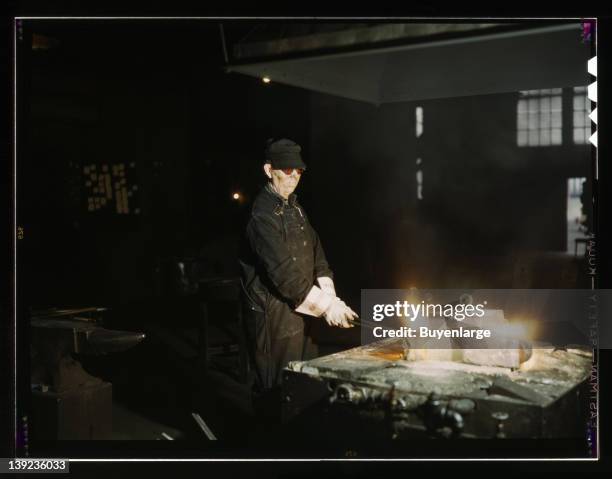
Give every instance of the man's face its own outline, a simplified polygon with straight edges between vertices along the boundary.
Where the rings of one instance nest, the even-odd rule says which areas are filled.
[[[293,193],[299,182],[301,177],[301,173],[298,169],[284,170],[273,169],[270,164],[264,164],[264,170],[266,174],[271,180],[275,189],[282,197],[286,199]],[[290,174],[286,173],[290,171]]]

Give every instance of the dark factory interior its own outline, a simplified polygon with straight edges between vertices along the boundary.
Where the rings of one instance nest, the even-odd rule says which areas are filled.
[[[251,20],[68,20],[22,20],[17,55],[17,218],[23,235],[18,248],[18,288],[22,337],[27,341],[22,361],[32,367],[25,388],[32,393],[23,405],[29,419],[31,451],[76,454],[72,440],[184,441],[190,444],[216,440],[256,444],[262,427],[254,417],[249,388],[250,367],[240,329],[238,299],[231,297],[220,306],[209,295],[212,284],[235,284],[240,275],[238,252],[252,201],[266,181],[262,168],[264,147],[268,138],[288,138],[301,145],[307,169],[296,192],[324,246],[338,294],[355,312],[360,310],[362,289],[572,289],[589,288],[588,239],[593,231],[591,130],[587,62],[593,54],[579,22],[411,23]],[[63,311],[124,334],[131,345],[101,354],[72,349],[65,359],[71,366],[65,378],[49,369],[49,327],[26,326],[31,321],[51,321]],[[112,384],[112,394],[98,393],[95,414],[58,420],[44,397],[55,382],[70,381],[70,375],[99,389]],[[316,320],[313,333],[321,356],[360,346],[359,328],[339,329]]]

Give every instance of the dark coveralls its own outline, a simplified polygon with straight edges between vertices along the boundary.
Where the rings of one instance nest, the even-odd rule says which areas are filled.
[[[318,319],[299,314],[293,310],[302,303],[319,277],[332,275],[317,234],[310,224],[294,193],[286,201],[267,184],[255,199],[246,229],[246,236],[240,260],[242,276],[244,315],[251,358],[256,374],[256,390],[267,390],[281,384],[282,370],[290,361],[308,359],[316,356],[316,348],[310,337],[310,323]]]

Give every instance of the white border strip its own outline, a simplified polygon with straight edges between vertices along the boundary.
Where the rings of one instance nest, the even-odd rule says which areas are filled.
[[[303,462],[378,462],[390,461],[411,462],[519,462],[523,462],[564,461],[596,462],[600,460],[596,458],[525,458],[521,459],[513,458],[410,458],[342,458],[336,459],[332,458],[326,459],[254,459],[250,458],[246,459],[223,459],[219,458],[209,459],[145,459],[66,459],[72,462],[177,462],[292,462],[296,461]]]
[[[14,323],[13,351],[14,355],[14,388],[12,400],[14,411],[14,427],[15,441],[19,435],[18,426],[17,393],[18,395],[17,372],[17,240],[17,145],[17,51],[18,33],[17,20],[13,20],[14,62],[14,101],[13,105],[14,111],[14,137],[13,135],[14,146],[13,195],[14,193],[13,204],[13,222],[14,262],[13,273],[14,295],[13,299]],[[17,440],[15,446],[15,453],[17,450]]]
[[[104,20],[137,19],[147,20],[152,19],[177,20],[199,20],[203,19],[212,20],[310,20],[314,21],[321,20],[389,20],[402,21],[406,20],[429,21],[435,21],[439,23],[456,20],[473,20],[479,22],[492,20],[513,21],[522,21],[537,20],[541,21],[552,20],[565,20],[569,21],[576,20],[596,20],[596,17],[482,17],[478,18],[470,17],[427,17],[423,16],[401,17],[368,17],[340,16],[336,17],[330,16],[317,16],[313,17],[303,16],[290,17],[280,16],[263,16],[259,17],[239,16],[232,17],[202,16],[185,17],[145,16],[108,17],[104,16],[95,17],[87,16],[19,16],[14,19],[40,20],[55,19],[61,20],[72,19],[83,20],[81,19]]]

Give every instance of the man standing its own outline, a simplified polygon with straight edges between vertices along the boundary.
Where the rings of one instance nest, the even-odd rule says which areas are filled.
[[[265,152],[264,172],[269,180],[254,201],[246,229],[245,243],[240,259],[244,297],[246,327],[252,362],[256,373],[256,384],[259,390],[268,390],[280,384],[282,371],[289,361],[307,359],[317,356],[309,334],[311,318],[323,317],[329,325],[346,328],[351,326],[350,321],[358,315],[336,296],[332,274],[318,236],[308,219],[294,192],[306,167],[301,157],[301,147],[289,139],[268,142]]]

